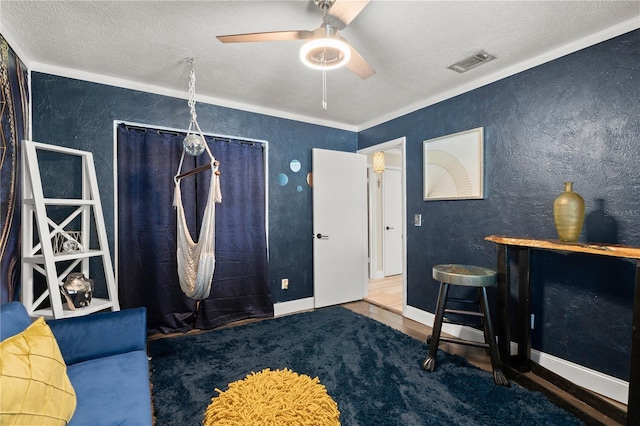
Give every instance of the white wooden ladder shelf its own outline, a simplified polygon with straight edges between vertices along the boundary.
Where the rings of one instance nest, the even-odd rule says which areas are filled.
[[[31,317],[65,318],[85,315],[107,309],[114,311],[120,310],[98,187],[92,153],[30,141],[23,141],[22,171],[23,175],[22,228],[22,302]],[[79,272],[94,280],[97,288],[106,286],[107,298],[92,298],[89,306],[71,309],[61,294],[60,287],[71,272]],[[46,176],[40,174],[40,162],[50,162],[55,167],[47,167]],[[45,197],[45,191],[49,194],[59,192],[65,194],[63,198]],[[43,190],[43,177],[47,182]]]

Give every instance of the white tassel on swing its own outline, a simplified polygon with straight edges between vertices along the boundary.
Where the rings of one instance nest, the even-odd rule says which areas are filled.
[[[191,112],[191,121],[187,135],[177,173],[174,179],[174,196],[173,205],[177,211],[177,266],[180,286],[185,295],[196,300],[202,300],[209,296],[215,268],[215,202],[221,202],[221,197],[218,164],[207,145],[203,134],[196,120],[195,105],[195,74],[193,70],[193,58],[190,58],[191,68],[189,91],[189,104]],[[188,228],[184,211],[180,186],[180,176],[185,154],[197,155],[206,151],[210,158],[211,180],[205,209],[197,242],[193,241]],[[193,133],[197,129],[199,134]],[[195,140],[195,144],[189,144]]]

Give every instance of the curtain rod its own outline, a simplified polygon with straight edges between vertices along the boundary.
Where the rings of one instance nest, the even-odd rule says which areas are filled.
[[[181,133],[187,134],[187,130],[163,128],[159,128],[152,126],[144,127],[141,125],[128,124],[123,122],[118,123],[122,125],[128,130],[136,130],[144,133],[148,130],[152,130],[158,132],[158,134],[170,134],[178,137]],[[232,141],[236,141],[241,144],[251,146],[253,146],[257,143],[264,146],[267,142],[265,141],[249,140],[237,137],[216,135],[214,134],[203,133],[203,135],[214,139],[214,141],[231,143]]]

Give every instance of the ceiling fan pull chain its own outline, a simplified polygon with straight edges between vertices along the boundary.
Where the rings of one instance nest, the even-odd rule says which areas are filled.
[[[322,72],[323,92],[323,96],[322,107],[325,112],[327,109],[327,91],[326,76],[326,72],[324,69]]]

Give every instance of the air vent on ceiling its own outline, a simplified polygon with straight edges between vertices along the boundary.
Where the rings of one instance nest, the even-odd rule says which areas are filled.
[[[451,69],[457,72],[461,73],[465,72],[482,64],[491,61],[496,57],[483,51],[480,52],[472,56],[462,60],[446,68]]]

